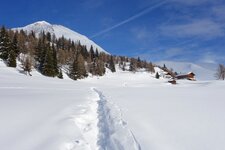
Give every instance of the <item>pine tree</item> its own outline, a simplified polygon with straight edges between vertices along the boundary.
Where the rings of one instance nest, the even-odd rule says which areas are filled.
[[[82,46],[82,50],[81,53],[85,60],[87,60],[89,54],[88,53],[86,46]]]
[[[99,57],[99,53],[97,48],[96,47],[95,57],[98,58]]]
[[[130,66],[129,71],[135,72],[137,68],[137,66],[135,60],[136,59],[131,58],[130,62]]]
[[[103,61],[99,60],[97,60],[96,73],[96,75],[103,76],[105,73],[105,66]]]
[[[4,26],[1,28],[0,35],[0,58],[4,59],[2,60],[7,60],[9,55],[11,43],[7,32]]]
[[[166,69],[167,69],[166,65],[164,63],[163,68]]]
[[[125,71],[126,69],[126,63],[124,61],[122,65],[122,70]]]
[[[156,79],[160,79],[158,78],[160,77],[158,71],[155,76]]]
[[[59,73],[57,59],[57,53],[55,48],[53,44],[52,46],[53,58],[53,62],[55,74],[56,75]]]
[[[18,56],[20,51],[19,52],[18,39],[17,35],[18,37],[17,33],[18,35],[17,31],[14,35],[12,43],[12,48],[14,51],[16,55],[17,56]]]
[[[89,53],[89,57],[91,58],[91,61],[94,61],[95,55],[94,50],[92,45],[91,45]]]
[[[18,46],[20,50],[21,53],[25,54],[29,52],[31,50],[29,49],[28,48],[28,43],[29,45],[28,40],[30,38],[28,38],[26,33],[24,32],[26,31],[20,30],[18,34]]]
[[[138,57],[137,62],[137,68],[142,68],[142,66],[141,62],[140,57]]]
[[[54,77],[56,74],[55,72],[54,61],[52,49],[51,48],[49,43],[46,49],[45,62],[44,60],[42,74],[48,76]]]
[[[10,50],[7,62],[9,67],[16,67],[17,66],[16,59],[16,54],[13,49],[11,50]]]
[[[80,78],[83,78],[87,76],[87,74],[85,66],[85,62],[83,56],[80,54],[78,54],[77,62],[78,60],[77,64],[78,62],[78,67],[79,69],[78,70]]]
[[[70,64],[69,71],[69,77],[74,80],[77,80],[78,78],[78,74],[77,76],[78,72],[78,65],[76,59],[73,59],[75,60],[71,63],[73,64]]]
[[[39,37],[37,47],[35,49],[35,54],[34,58],[38,63],[39,66],[38,67],[39,71],[41,67],[40,68],[41,58],[42,47],[43,49],[41,40]]]
[[[40,72],[42,72],[43,68],[43,63],[44,65],[46,51],[45,48],[44,43],[41,37],[40,37],[38,41],[38,43],[35,53],[35,59],[38,63],[38,66],[37,67]]]
[[[116,72],[115,67],[114,60],[113,59],[113,55],[112,57],[111,55],[109,64],[109,68],[112,72]]]
[[[70,78],[74,80],[81,79],[87,76],[86,68],[85,67],[84,60],[83,56],[79,53],[76,57],[73,62],[70,66],[69,70],[69,74]]]
[[[50,32],[47,32],[46,37],[47,42],[50,43],[51,41],[51,36]]]

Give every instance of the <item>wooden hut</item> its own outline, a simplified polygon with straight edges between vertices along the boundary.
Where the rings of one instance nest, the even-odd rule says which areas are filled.
[[[187,73],[189,74],[182,75],[178,75],[177,74],[176,79],[180,80],[178,79],[185,79],[195,81],[195,74],[192,72]]]

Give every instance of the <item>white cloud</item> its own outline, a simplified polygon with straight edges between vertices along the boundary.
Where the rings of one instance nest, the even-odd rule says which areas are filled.
[[[224,30],[223,26],[219,23],[213,21],[209,19],[204,19],[202,20],[195,20],[187,23],[170,25],[166,26],[162,26],[160,29],[162,34],[167,36],[176,37],[188,38],[191,37],[200,37],[206,39],[210,39],[212,38],[224,36],[225,33]]]

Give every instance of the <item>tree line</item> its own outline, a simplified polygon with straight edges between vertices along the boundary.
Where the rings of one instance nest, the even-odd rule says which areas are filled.
[[[78,41],[73,41],[64,37],[57,38],[49,33],[42,32],[37,35],[33,31],[29,33],[22,30],[18,31],[9,30],[2,26],[0,30],[0,58],[10,67],[16,67],[17,63],[16,58],[20,61],[25,72],[30,73],[33,67],[39,71],[42,74],[46,76],[63,78],[63,73],[61,72],[66,72],[69,77],[74,80],[81,79],[86,77],[90,74],[98,76],[101,76],[105,74],[107,68],[113,72],[117,71],[115,70],[115,64],[119,64],[119,66],[124,72],[125,70],[135,72],[139,69],[143,68],[150,72],[154,72],[154,65],[150,62],[144,61],[139,58],[130,58],[123,56],[115,56],[100,52],[92,46],[88,49]]]

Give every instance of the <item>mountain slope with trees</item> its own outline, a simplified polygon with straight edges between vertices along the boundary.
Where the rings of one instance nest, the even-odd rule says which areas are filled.
[[[62,73],[62,69],[70,78],[75,80],[84,78],[88,76],[88,74],[99,76],[101,76],[105,74],[107,68],[113,72],[117,71],[115,70],[115,64],[119,64],[120,68],[125,71],[125,70],[129,70],[134,72],[140,69],[144,69],[150,72],[154,72],[154,65],[150,62],[144,61],[139,58],[130,58],[123,56],[114,56],[102,51],[99,51],[96,47],[96,49],[91,45],[89,50],[86,45],[82,45],[80,41],[72,41],[71,39],[67,39],[63,36],[59,38],[49,32],[46,33],[43,31],[38,34],[33,31],[27,32],[23,30],[9,30],[2,26],[0,33],[0,58],[2,58],[9,67],[16,67],[16,58],[20,61],[25,72],[27,72],[30,74],[32,66],[42,74],[46,76],[63,78]],[[130,65],[129,69],[124,68],[127,64],[131,64]]]

